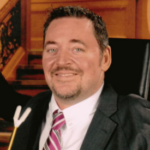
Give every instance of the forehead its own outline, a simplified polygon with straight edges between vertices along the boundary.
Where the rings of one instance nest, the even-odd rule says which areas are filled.
[[[60,22],[64,23],[62,22],[66,23],[64,22],[69,23],[67,22],[74,23],[82,23],[80,24],[87,23],[91,23],[93,22],[89,19],[85,17],[77,17],[69,16],[67,17],[62,17],[54,19],[50,24],[52,24],[57,22],[61,23]]]
[[[84,17],[84,18],[68,17],[64,17],[62,18],[54,19],[49,25],[46,31],[45,39],[47,36],[54,35],[52,36],[61,35],[65,33],[67,33],[65,34],[69,33],[75,36],[76,35],[83,34],[87,35],[86,34],[94,35],[94,30],[92,21]]]

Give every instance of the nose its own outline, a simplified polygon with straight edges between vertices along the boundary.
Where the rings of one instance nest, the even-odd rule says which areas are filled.
[[[60,50],[56,60],[56,64],[59,66],[68,65],[71,63],[71,57],[69,53],[69,50]]]

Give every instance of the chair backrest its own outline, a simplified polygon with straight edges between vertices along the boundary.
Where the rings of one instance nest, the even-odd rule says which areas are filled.
[[[19,105],[23,106],[28,102],[31,97],[31,96],[20,94],[15,91],[12,86],[8,84],[8,83],[5,79],[3,75],[2,75],[0,71],[0,118],[2,118],[8,121],[12,121],[13,117],[14,114],[17,106]]]
[[[106,73],[106,75],[105,80],[110,83],[119,94],[127,94],[132,93],[137,94],[145,98],[150,100],[150,94],[149,90],[150,86],[150,40],[132,39],[120,39],[110,38],[109,43],[112,49],[112,64],[110,68]]]

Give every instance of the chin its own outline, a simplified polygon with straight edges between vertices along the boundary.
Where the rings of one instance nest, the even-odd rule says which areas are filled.
[[[77,87],[79,88],[74,89],[68,88],[70,87],[64,88],[66,87],[59,88],[55,88],[57,87],[52,86],[52,90],[55,96],[56,95],[58,98],[66,100],[74,99],[79,96],[81,92],[81,88]]]

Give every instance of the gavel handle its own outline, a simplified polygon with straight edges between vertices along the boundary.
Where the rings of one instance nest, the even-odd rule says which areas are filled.
[[[8,150],[11,150],[12,145],[14,140],[17,129],[17,127],[15,127],[12,135],[11,140],[9,144]]]

